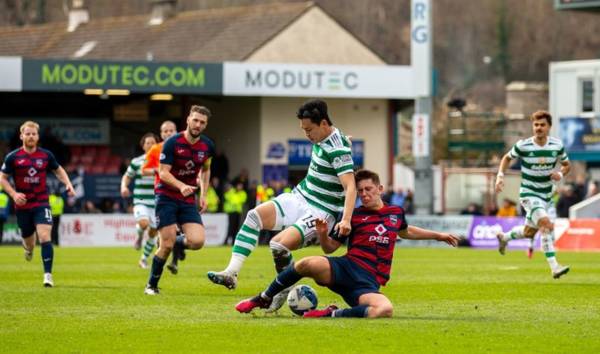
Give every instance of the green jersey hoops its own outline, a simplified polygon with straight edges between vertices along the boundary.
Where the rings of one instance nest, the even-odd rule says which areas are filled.
[[[511,159],[521,158],[521,168],[522,178],[520,188],[520,198],[538,198],[546,202],[550,201],[553,191],[553,183],[551,179],[551,175],[557,163],[560,162],[568,161],[568,157],[565,151],[563,143],[560,139],[553,137],[548,137],[545,146],[538,146],[534,141],[534,136],[526,139],[520,140],[513,146],[509,153]]]
[[[306,177],[297,185],[297,189],[310,205],[326,212],[336,218],[343,210],[344,206],[345,194],[344,189],[340,181],[339,176],[353,171],[354,166],[351,151],[351,142],[335,127],[333,133],[319,143],[313,144],[312,151],[311,160]]]
[[[145,155],[140,155],[132,160],[125,174],[134,181],[133,196],[133,205],[144,205],[154,209],[155,206],[154,181],[154,176],[146,176],[142,175],[141,170],[145,160]]]

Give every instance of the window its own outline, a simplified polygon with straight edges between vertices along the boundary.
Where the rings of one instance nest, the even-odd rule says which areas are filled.
[[[592,79],[582,79],[581,82],[581,112],[594,112],[594,83]]]

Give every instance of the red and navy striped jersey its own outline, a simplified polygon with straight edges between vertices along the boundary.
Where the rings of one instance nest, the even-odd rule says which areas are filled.
[[[374,276],[380,285],[385,285],[389,279],[396,240],[399,232],[407,228],[404,211],[401,207],[385,205],[380,210],[371,210],[363,207],[355,208],[351,221],[352,232],[346,237],[331,237],[340,242],[348,241],[348,250],[346,256]]]
[[[163,145],[160,157],[160,163],[171,165],[171,174],[180,181],[188,185],[197,186],[197,176],[204,163],[214,155],[215,151],[214,143],[210,139],[203,135],[194,144],[190,144],[182,131],[166,140]],[[192,204],[195,202],[195,192],[187,197],[183,197],[179,190],[161,181],[160,180],[155,189],[156,194],[167,196],[173,199]]]
[[[9,153],[6,157],[1,169],[2,172],[13,177],[16,192],[25,194],[27,201],[25,205],[21,206],[15,205],[15,208],[19,210],[26,210],[41,206],[49,206],[48,199],[48,193],[46,184],[47,170],[54,171],[60,167],[53,154],[49,151],[39,147],[32,153],[28,153],[22,147]]]

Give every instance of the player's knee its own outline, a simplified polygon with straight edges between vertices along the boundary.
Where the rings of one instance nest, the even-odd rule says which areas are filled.
[[[310,270],[311,266],[311,259],[309,258],[304,258],[294,263],[294,267],[296,271],[300,274],[305,274]]]
[[[145,230],[149,225],[149,221],[146,219],[140,219],[138,222],[139,227],[143,230]]]
[[[254,229],[261,230],[263,229],[262,220],[260,214],[255,210],[257,209],[253,209],[249,211],[248,212],[244,221],[244,224]]]
[[[387,318],[394,316],[393,315],[393,306],[390,302],[385,304],[379,305],[375,307],[371,307],[370,310],[374,312],[368,314],[372,315],[368,317]]]
[[[286,267],[290,264],[291,258],[291,252],[286,246],[275,240],[271,240],[269,244],[272,253],[276,268],[277,272],[281,272]]]
[[[197,238],[195,239],[188,239],[187,244],[188,248],[192,250],[197,250],[203,247],[204,243],[204,238]]]
[[[157,233],[158,235],[158,230],[154,228],[150,228],[149,232],[148,233],[149,237],[152,238],[156,237]]]

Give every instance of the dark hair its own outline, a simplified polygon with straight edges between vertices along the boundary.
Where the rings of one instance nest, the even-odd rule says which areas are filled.
[[[140,142],[140,147],[144,148],[143,147],[144,143],[147,138],[154,138],[155,142],[159,143],[159,139],[157,135],[153,133],[149,132],[148,132],[141,137]]]
[[[328,111],[327,104],[323,100],[317,99],[313,99],[308,101],[301,105],[297,112],[297,119],[310,119],[312,123],[319,125],[323,119],[330,125],[333,125],[328,115]]]
[[[192,105],[190,109],[190,115],[193,113],[198,113],[204,115],[208,118],[210,118],[212,114],[211,114],[210,110],[206,107],[197,105]]]
[[[380,185],[380,180],[378,174],[372,171],[363,169],[364,170],[360,170],[355,173],[355,180],[356,184],[363,180],[371,179],[375,185]]]
[[[546,120],[551,127],[552,125],[552,117],[550,113],[546,111],[542,110],[538,110],[531,115],[531,121],[533,121],[541,119],[546,119]]]

